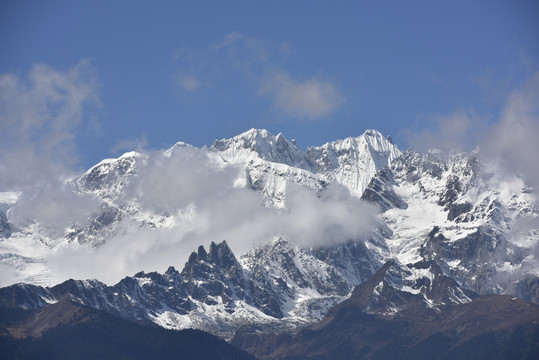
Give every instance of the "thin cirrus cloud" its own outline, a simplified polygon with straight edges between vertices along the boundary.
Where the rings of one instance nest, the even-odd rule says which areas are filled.
[[[479,145],[480,139],[487,129],[487,123],[482,119],[471,111],[461,108],[447,116],[438,116],[433,119],[434,125],[432,128],[426,128],[416,132],[408,131],[408,140],[412,147],[421,151],[427,151],[433,149],[441,150],[445,153],[464,151],[470,151]]]
[[[294,76],[284,68],[284,62],[290,51],[290,44],[286,43],[277,46],[268,40],[250,37],[238,32],[229,33],[220,41],[211,45],[204,51],[198,54],[187,51],[176,51],[175,60],[191,70],[187,72],[181,71],[175,77],[176,85],[187,92],[193,92],[206,88],[219,88],[219,82],[226,81],[227,74],[236,79],[239,74],[261,97],[269,99],[272,104],[273,110],[290,118],[300,120],[304,119],[315,120],[327,117],[338,110],[343,101],[343,97],[337,86],[333,82],[318,75],[306,76]]]
[[[52,178],[77,162],[76,153],[76,137],[92,108],[99,106],[96,78],[88,61],[84,60],[64,72],[39,64],[35,65],[25,74],[0,74],[0,164],[0,187],[16,190],[16,188],[29,184],[34,185],[37,179]]]
[[[137,138],[132,138],[121,140],[116,143],[112,149],[112,153],[117,153],[121,151],[130,151],[134,150],[138,152],[143,152],[148,146],[148,142],[146,136],[142,135],[141,137]]]
[[[176,83],[179,87],[188,92],[194,92],[200,89],[201,85],[199,80],[193,75],[178,74],[176,78]]]

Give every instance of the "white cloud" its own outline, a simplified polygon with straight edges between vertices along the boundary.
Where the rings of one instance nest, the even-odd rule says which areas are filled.
[[[326,116],[335,111],[342,101],[342,97],[337,89],[331,82],[319,79],[315,77],[302,81],[296,81],[292,79],[285,72],[278,72],[266,77],[262,79],[260,88],[262,93],[272,96],[276,108],[289,116],[300,118],[315,119]]]
[[[435,119],[435,126],[430,129],[426,129],[408,136],[412,146],[420,150],[425,150],[436,148],[446,152],[457,151],[469,151],[478,147],[484,160],[503,167],[505,172],[522,176],[531,185],[539,189],[539,168],[537,161],[537,154],[539,154],[539,73],[534,73],[523,86],[512,91],[505,101],[501,112],[496,121],[489,123],[489,119],[482,118],[469,111],[459,110],[449,116]]]
[[[254,37],[247,36],[239,32],[235,31],[226,35],[221,42],[209,46],[210,52],[214,53],[225,53],[231,56],[227,59],[232,62],[239,70],[247,70],[248,66],[257,63],[269,63],[273,50],[270,41]]]
[[[90,214],[98,209],[98,200],[94,196],[74,193],[70,185],[55,179],[51,179],[46,182],[42,182],[33,189],[23,192],[16,205],[11,210],[9,216],[10,223],[16,227],[23,227],[31,223],[36,222],[53,237],[63,238],[65,229],[80,221],[84,221]]]
[[[421,150],[436,148],[446,152],[455,151],[468,151],[477,147],[481,148],[481,153],[485,158],[494,159],[504,166],[511,172],[525,175],[528,180],[539,184],[539,169],[537,165],[536,156],[539,152],[539,143],[537,134],[539,134],[539,72],[532,75],[522,87],[513,90],[505,100],[501,113],[495,121],[479,116],[472,111],[468,111],[461,109],[448,116],[441,116],[433,119],[434,125],[416,133],[409,134],[409,140],[412,146]]]
[[[245,40],[249,41],[249,38],[244,36],[244,35],[236,31],[234,31],[224,36],[223,40],[215,44],[210,45],[210,49],[219,50],[229,47],[235,44],[239,41],[241,40]]]
[[[293,119],[308,119],[312,120],[325,117],[336,111],[342,103],[343,97],[337,86],[331,81],[316,75],[298,77],[286,70],[284,64],[286,58],[291,54],[291,47],[289,43],[274,44],[269,40],[253,37],[237,32],[233,32],[226,35],[221,41],[209,46],[207,50],[195,57],[191,56],[185,59],[183,68],[190,71],[181,71],[175,80],[178,86],[187,91],[193,92],[200,89],[202,84],[207,88],[219,88],[219,83],[231,79],[237,80],[238,76],[248,82],[250,86],[257,89],[260,96],[271,99],[274,108],[281,114]]]

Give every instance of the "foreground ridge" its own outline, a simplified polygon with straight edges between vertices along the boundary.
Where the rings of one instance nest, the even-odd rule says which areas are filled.
[[[127,321],[104,312],[86,307],[70,301],[63,300],[39,310],[13,313],[7,316],[3,308],[0,317],[0,346],[3,358],[41,359],[45,358],[64,359],[86,359],[90,358],[111,359],[125,358],[136,359],[161,358],[176,358],[179,354],[190,359],[255,359],[248,354],[222,340],[201,331],[193,330],[173,331],[160,328],[152,324],[144,324]]]

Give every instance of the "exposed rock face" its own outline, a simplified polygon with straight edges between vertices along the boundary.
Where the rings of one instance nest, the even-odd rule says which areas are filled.
[[[395,192],[392,187],[396,185],[392,171],[387,167],[385,167],[377,173],[363,193],[362,198],[363,199],[372,203],[379,205],[384,212],[392,208],[406,209],[407,205]]]
[[[9,238],[12,232],[11,226],[8,222],[6,215],[0,210],[0,238]]]
[[[301,330],[295,334],[263,334],[248,327],[241,328],[232,339],[232,343],[247,350],[260,359],[348,359],[352,358],[377,359],[397,357],[405,359],[442,359],[461,358],[472,359],[484,356],[495,359],[516,358],[533,358],[538,349],[539,331],[539,306],[509,296],[495,295],[479,297],[471,291],[463,290],[450,278],[442,274],[435,264],[424,263],[405,269],[394,263],[386,263],[371,279],[356,287],[350,298],[331,309],[321,322]],[[416,293],[402,290],[410,271],[421,271],[430,268],[437,276],[426,280]]]

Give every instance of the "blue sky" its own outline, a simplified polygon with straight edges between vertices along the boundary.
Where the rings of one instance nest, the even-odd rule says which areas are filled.
[[[403,149],[413,145],[419,134],[436,134],[441,124],[461,115],[489,127],[495,124],[511,94],[525,86],[539,69],[539,3],[535,1],[391,1],[377,2],[267,1],[174,1],[8,1],[0,4],[0,72],[2,76],[1,128],[4,152],[29,143],[35,152],[58,160],[68,156],[75,166],[86,168],[106,157],[117,156],[132,148],[160,149],[182,141],[198,146],[211,145],[213,140],[233,136],[252,127],[263,128],[296,140],[301,148],[363,133],[365,129],[374,128],[388,135]]]

